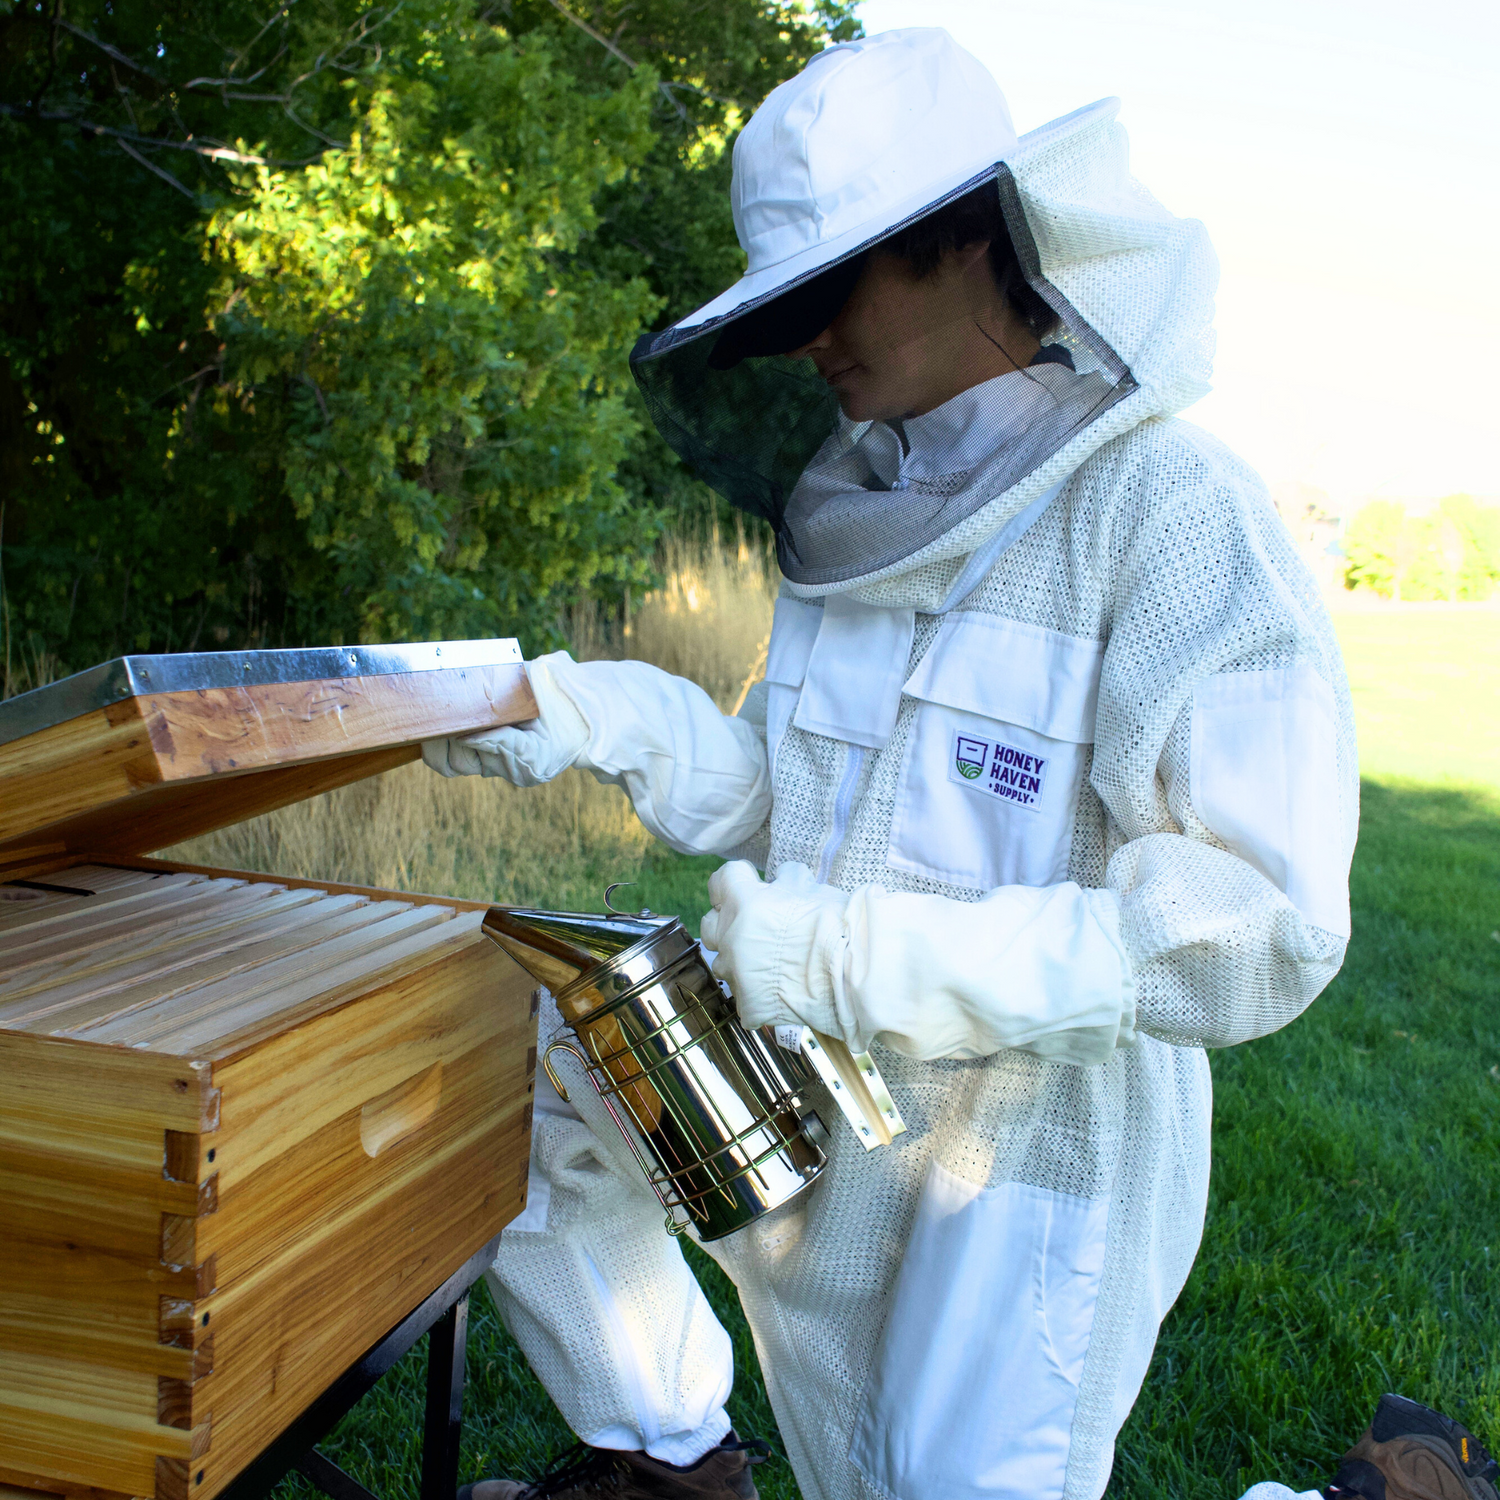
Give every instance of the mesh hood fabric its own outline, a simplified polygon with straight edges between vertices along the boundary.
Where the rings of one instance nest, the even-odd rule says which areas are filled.
[[[1057,450],[1068,433],[1079,431],[1119,396],[1119,389],[1096,371],[1084,375],[1055,364],[1001,376],[947,403],[965,408],[964,417],[989,438],[979,454],[942,463],[941,449],[932,455],[940,467],[934,473],[930,463],[911,473],[911,462],[927,456],[911,436],[926,418],[906,423],[901,436],[887,423],[862,424],[853,430],[843,418],[801,475],[784,509],[785,550],[794,554],[795,578],[804,585],[840,582],[856,558],[861,568],[878,568],[908,557],[921,537],[938,538],[970,514],[983,497],[1008,489]]]
[[[1000,462],[949,490],[940,511],[913,495],[901,555],[889,544],[803,554],[806,543],[788,521],[788,505],[798,481],[837,428],[838,403],[808,360],[748,359],[731,371],[711,372],[706,363],[715,338],[730,319],[643,336],[632,355],[632,367],[658,430],[680,456],[732,503],[773,522],[783,571],[799,598],[846,588],[870,603],[918,603],[880,586],[899,576],[910,589],[912,563],[939,562],[971,552],[1031,501],[1065,477],[1091,452],[1143,419],[1180,410],[1207,391],[1213,344],[1211,320],[1218,265],[1201,223],[1172,216],[1130,177],[1126,136],[1114,118],[1119,102],[1107,99],[1023,137],[1015,156],[993,169],[1013,242],[1033,285],[1063,320],[1059,340],[1073,353],[1079,372],[1092,373],[1111,387],[1110,397],[1093,404],[1086,424],[1053,421],[1027,442],[1026,464]]]

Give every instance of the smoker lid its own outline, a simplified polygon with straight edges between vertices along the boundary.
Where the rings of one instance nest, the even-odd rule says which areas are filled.
[[[524,721],[537,713],[515,639],[121,657],[0,704],[0,875],[16,876],[76,854],[99,856],[144,854],[417,759],[421,741]]]

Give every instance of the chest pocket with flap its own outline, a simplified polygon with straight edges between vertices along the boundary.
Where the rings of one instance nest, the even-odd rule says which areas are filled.
[[[894,869],[982,891],[1009,884],[1046,886],[1065,879],[1079,793],[1092,744],[1103,643],[996,617],[965,612],[948,615],[924,658],[903,687],[906,695],[921,700],[900,778],[887,861]]]

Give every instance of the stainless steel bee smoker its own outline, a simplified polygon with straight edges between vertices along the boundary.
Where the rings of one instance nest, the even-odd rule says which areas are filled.
[[[595,915],[496,906],[485,917],[483,931],[550,990],[571,1033],[547,1045],[542,1064],[563,1099],[569,1096],[552,1058],[567,1053],[581,1063],[665,1210],[668,1231],[678,1235],[691,1226],[702,1241],[722,1239],[810,1187],[826,1164],[824,1124],[806,1102],[806,1085],[815,1075],[800,1056],[741,1026],[731,997],[712,973],[705,952],[675,917],[609,912]]]

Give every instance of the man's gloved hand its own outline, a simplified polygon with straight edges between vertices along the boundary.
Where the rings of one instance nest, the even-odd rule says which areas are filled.
[[[547,782],[575,764],[589,742],[592,728],[564,688],[570,674],[579,668],[567,652],[556,652],[528,663],[526,670],[539,711],[538,717],[523,724],[493,729],[454,739],[424,741],[422,752],[426,765],[446,776],[477,774],[505,779],[518,786],[528,787]]]
[[[709,894],[715,908],[702,919],[701,932],[704,945],[718,951],[713,970],[732,990],[742,1023],[750,1028],[779,1023],[808,1025],[824,1033],[840,1037],[853,1030],[853,1017],[844,1013],[841,971],[846,940],[843,918],[849,895],[834,887],[817,884],[810,869],[798,863],[781,866],[774,881],[765,883],[747,861],[737,861],[724,865],[709,878]]]
[[[1119,932],[1118,899],[1113,892],[1065,883],[1049,887],[1000,887],[978,902],[888,891],[871,884],[849,893],[817,884],[805,865],[782,865],[774,882],[763,883],[749,864],[735,861],[714,873],[708,887],[715,909],[703,919],[704,945],[720,950],[713,971],[731,987],[744,1025],[798,1023],[843,1040],[855,1053],[866,1051],[874,1037],[913,1058],[978,1057],[1012,1047],[1077,1066],[1097,1064],[1134,1039],[1134,980]]]

